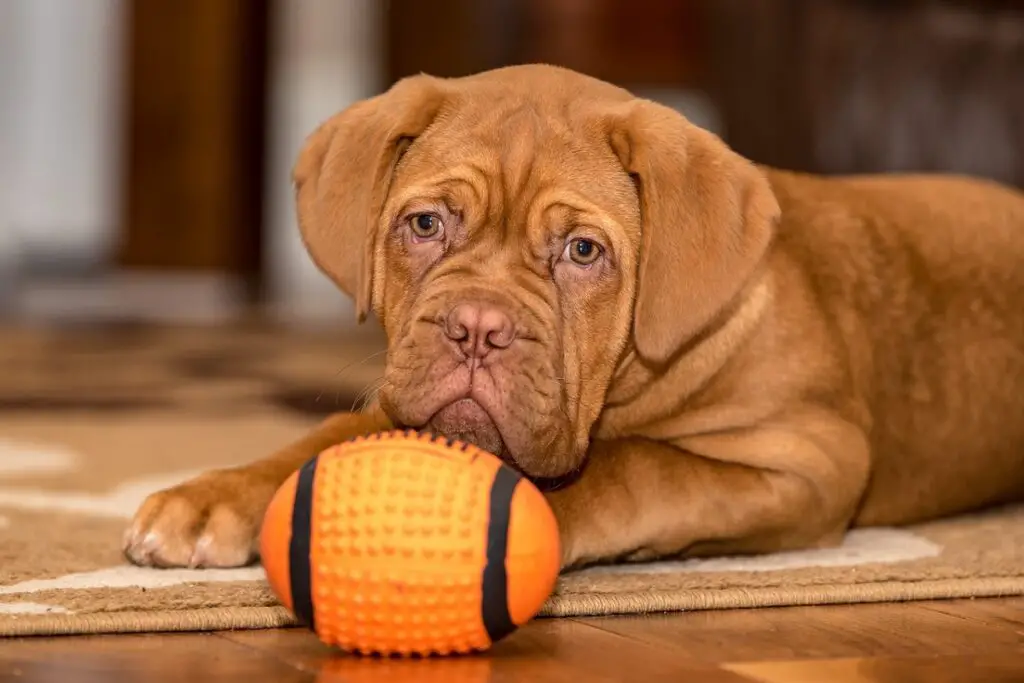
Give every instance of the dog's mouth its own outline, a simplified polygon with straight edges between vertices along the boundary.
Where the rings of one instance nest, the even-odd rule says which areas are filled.
[[[468,443],[508,461],[511,457],[496,422],[484,408],[473,398],[461,398],[441,408],[427,422],[426,429],[452,439]]]
[[[571,483],[580,473],[579,469],[558,477],[535,476],[526,471],[507,447],[496,422],[482,405],[472,398],[461,398],[441,408],[429,419],[422,429],[428,432],[441,435],[449,439],[471,444],[498,457],[506,464],[530,481],[542,491],[553,491]]]

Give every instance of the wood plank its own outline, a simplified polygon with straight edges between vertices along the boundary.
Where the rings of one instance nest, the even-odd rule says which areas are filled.
[[[811,661],[749,663],[726,665],[726,669],[763,683],[906,683],[959,683],[967,681],[977,681],[987,683],[1018,683],[1024,679],[1024,652],[982,656],[949,656],[863,659],[859,658]]]
[[[921,603],[825,606],[696,612],[676,615],[611,617],[582,620],[587,624],[631,638],[668,647],[686,657],[710,662],[874,656],[898,657],[925,654],[974,655],[1012,651],[1024,644],[1020,629],[993,619],[968,620],[929,608]]]
[[[373,682],[459,683],[480,681],[541,683],[579,679],[596,682],[701,680],[713,683],[831,681],[838,683],[981,680],[994,683],[1024,680],[1024,633],[1020,626],[1024,598],[986,600],[700,612],[653,616],[535,620],[481,656],[412,660],[349,657],[320,643],[314,635],[302,629],[225,632],[214,634],[168,634],[12,639],[0,641],[0,683],[46,683],[69,680],[139,681],[158,683],[184,680],[194,683],[272,680],[286,683]]]
[[[541,619],[528,624],[486,653],[471,657],[406,660],[350,657],[325,647],[311,634],[302,630],[226,633],[224,637],[265,654],[271,654],[298,670],[319,675],[318,681],[335,679],[353,683],[384,681],[391,683],[460,683],[464,681],[499,681],[511,683],[553,683],[579,679],[595,683],[630,680],[652,683],[659,681],[699,680],[711,683],[738,683],[747,681],[741,676],[640,641],[591,627],[570,619]]]
[[[247,683],[270,680],[280,683],[306,683],[315,679],[309,674],[294,668],[274,657],[257,652],[216,635],[196,634],[149,634],[143,635],[112,635],[77,637],[9,639],[0,641],[0,683],[51,683],[69,681],[102,681],[112,683],[177,683],[182,680],[190,682]]]
[[[952,616],[1011,629],[1020,634],[1024,634],[1024,597],[1018,598],[941,601],[922,603],[923,607]]]

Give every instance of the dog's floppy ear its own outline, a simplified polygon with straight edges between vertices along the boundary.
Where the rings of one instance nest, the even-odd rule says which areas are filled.
[[[363,321],[373,304],[373,257],[382,208],[387,196],[393,172],[403,150],[431,124],[444,101],[443,80],[420,74],[399,81],[383,94],[355,103],[325,122],[306,139],[293,169],[296,209],[301,236],[314,263],[355,301],[358,320]]]
[[[718,137],[692,124],[671,108],[640,99],[624,104],[611,116],[609,134],[612,148],[636,184],[640,202],[642,236],[634,320],[634,342],[641,358],[662,364],[705,327],[738,295],[758,268],[770,244],[780,210],[766,177],[751,163],[728,148]]]

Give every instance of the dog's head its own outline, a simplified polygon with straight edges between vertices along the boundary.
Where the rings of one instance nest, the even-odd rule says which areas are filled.
[[[390,340],[380,404],[396,424],[459,437],[503,457],[533,477],[559,477],[580,466],[614,372],[627,351],[653,367],[668,363],[735,298],[764,257],[778,209],[767,182],[756,168],[674,111],[597,80],[553,66],[517,66],[454,80],[420,76],[404,79],[382,95],[355,104],[322,125],[307,141],[295,168],[297,210],[303,239],[316,264],[355,300],[360,317],[375,312]]]

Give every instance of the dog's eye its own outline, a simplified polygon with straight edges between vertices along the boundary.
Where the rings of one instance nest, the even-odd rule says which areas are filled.
[[[566,256],[572,261],[578,265],[583,266],[589,266],[596,262],[602,253],[602,248],[595,242],[591,240],[583,238],[576,238],[571,240],[566,247]]]
[[[437,237],[441,234],[443,228],[443,224],[438,215],[427,213],[413,215],[409,220],[410,228],[415,236],[421,239],[429,239]]]

